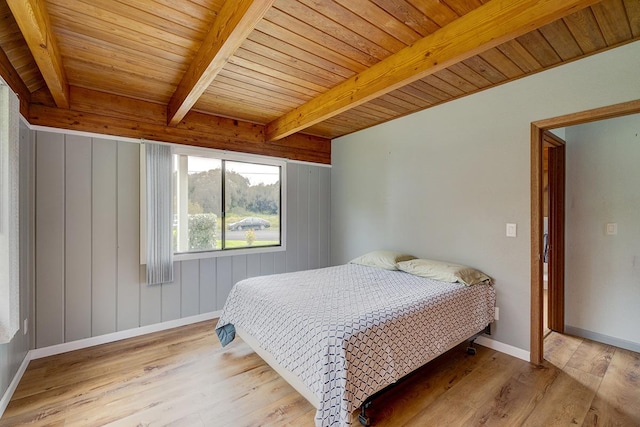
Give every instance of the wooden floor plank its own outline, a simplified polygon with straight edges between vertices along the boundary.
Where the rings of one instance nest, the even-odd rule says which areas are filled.
[[[448,390],[469,374],[473,372],[476,367],[485,362],[494,355],[495,351],[482,347],[477,347],[477,353],[474,357],[466,353],[466,344],[458,346],[427,364],[408,377],[401,381],[397,385],[374,400],[369,412],[369,416],[376,420],[376,426],[385,427],[391,427],[405,424],[425,407],[429,406]]]
[[[475,412],[474,416],[469,421],[468,425],[486,425],[490,426],[499,425],[515,426],[522,425],[532,412],[537,404],[549,389],[561,371],[553,365],[546,362],[542,366],[527,365],[523,366],[505,382],[497,393]]]
[[[560,426],[581,425],[585,418],[601,381],[600,377],[583,371],[565,366],[541,400],[540,400],[522,425],[527,426]]]
[[[621,349],[616,349],[609,366],[589,410],[585,420],[582,426],[640,426],[640,374],[640,354]]]
[[[261,426],[310,426],[314,424],[315,409],[244,343],[239,339],[223,349],[213,331],[217,321],[213,320],[131,339],[31,361],[0,422],[0,427],[13,426],[174,426],[196,427],[216,425],[228,427]],[[552,333],[545,340],[545,356],[548,360],[538,367],[494,350],[479,346],[476,356],[467,355],[463,344],[432,361],[374,399],[368,413],[376,427],[429,425],[554,426],[579,425],[590,426],[640,426],[640,354],[573,337]]]
[[[472,375],[467,375],[447,391],[431,405],[423,406],[422,410],[405,425],[421,426],[442,425],[469,425],[470,419],[492,399],[499,394],[505,382],[520,368],[524,365],[522,361],[502,353],[496,352],[488,360],[475,368]],[[447,420],[445,424],[440,424],[443,420]],[[457,408],[453,412],[452,408]]]
[[[566,367],[577,369],[582,371],[602,378],[605,374],[615,350],[612,346],[592,341],[584,340],[578,347],[570,359],[567,363]]]
[[[555,333],[552,333],[545,338],[544,343],[544,359],[559,368],[562,369],[572,357],[576,350],[583,340],[579,338]]]

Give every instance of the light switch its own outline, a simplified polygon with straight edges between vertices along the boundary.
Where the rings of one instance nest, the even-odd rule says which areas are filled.
[[[506,236],[509,237],[516,237],[517,235],[517,224],[513,223],[507,223],[506,226]]]
[[[616,235],[617,233],[617,223],[607,223],[606,226],[606,234],[609,235]]]

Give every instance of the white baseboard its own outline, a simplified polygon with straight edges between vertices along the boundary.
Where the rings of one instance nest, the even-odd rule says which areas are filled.
[[[0,400],[0,418],[3,415],[30,361],[36,359],[94,346],[148,334],[199,322],[214,319],[220,316],[221,310],[207,313],[141,327],[70,342],[32,350],[27,353],[21,365],[9,386]]]
[[[1,418],[9,403],[23,375],[26,370],[29,363],[31,359],[30,352],[27,352],[24,359],[9,386],[0,400],[0,418]]]
[[[485,336],[479,336],[475,342],[480,345],[490,348],[526,361],[530,363],[530,352],[492,339]]]
[[[216,311],[188,317],[150,325],[103,335],[36,349],[30,351],[32,360],[76,350],[126,339],[190,324],[213,319],[220,316],[221,311]]]

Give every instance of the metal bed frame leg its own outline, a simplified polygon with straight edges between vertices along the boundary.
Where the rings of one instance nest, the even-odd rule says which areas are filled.
[[[478,337],[482,335],[482,334],[491,335],[491,324],[488,324],[483,331],[473,336],[469,341],[469,346],[467,347],[466,352],[471,355],[476,355],[477,351],[477,350],[474,346],[475,341]]]
[[[466,350],[466,352],[470,355],[476,355],[477,350],[474,346],[474,343],[476,338],[474,336],[474,338],[470,340],[469,345]]]
[[[358,417],[359,422],[364,426],[367,427],[371,426],[371,420],[366,414],[366,409],[371,405],[372,401],[371,399],[367,399],[361,406],[361,412]]]

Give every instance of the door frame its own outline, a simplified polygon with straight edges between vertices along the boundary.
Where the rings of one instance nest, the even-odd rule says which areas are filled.
[[[627,115],[640,113],[640,99],[627,102],[538,121],[531,123],[531,250],[530,254],[531,270],[531,276],[530,291],[531,295],[530,354],[530,363],[537,365],[541,364],[543,359],[543,258],[543,220],[544,216],[543,207],[543,159],[544,133],[549,130]]]

